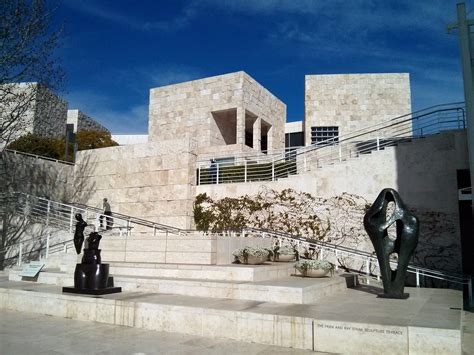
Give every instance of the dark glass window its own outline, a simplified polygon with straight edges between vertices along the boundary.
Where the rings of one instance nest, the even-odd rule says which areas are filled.
[[[320,126],[316,127],[311,127],[311,144],[330,144],[338,141],[339,132],[338,131],[338,126]]]
[[[304,136],[303,132],[296,132],[292,133],[286,133],[285,136],[285,146],[286,148],[293,147],[299,147],[304,145]]]

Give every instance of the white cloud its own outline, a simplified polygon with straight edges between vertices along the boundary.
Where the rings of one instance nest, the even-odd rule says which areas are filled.
[[[113,133],[125,133],[129,134],[136,133],[147,133],[148,127],[148,104],[138,104],[127,107],[125,109],[119,108],[119,103],[116,99],[88,90],[70,92],[65,98],[68,100],[70,109],[78,109],[99,122],[109,129]]]

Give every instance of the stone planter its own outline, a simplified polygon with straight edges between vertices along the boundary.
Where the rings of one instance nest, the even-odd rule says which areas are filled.
[[[254,265],[263,264],[266,260],[267,262],[267,256],[257,256],[249,255],[246,263],[244,257],[240,257],[238,258],[241,263],[244,264]]]
[[[279,258],[275,261],[282,262],[287,262],[295,260],[295,256],[294,254],[288,255],[285,254],[281,255],[281,254],[277,257]]]
[[[306,277],[319,278],[327,276],[330,271],[331,270],[319,269],[307,269],[305,273],[298,269],[298,270],[302,275]]]

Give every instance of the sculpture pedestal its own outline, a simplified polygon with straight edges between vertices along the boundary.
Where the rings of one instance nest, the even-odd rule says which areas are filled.
[[[74,277],[74,287],[63,287],[62,292],[85,294],[100,295],[121,292],[121,287],[113,287],[113,278],[109,278],[109,264],[76,264],[76,267]]]
[[[409,293],[404,293],[400,295],[384,294],[380,294],[376,297],[380,298],[397,299],[408,299],[409,297]]]

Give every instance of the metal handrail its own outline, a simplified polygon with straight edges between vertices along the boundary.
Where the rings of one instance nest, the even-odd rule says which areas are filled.
[[[33,154],[15,150],[7,149],[3,149],[3,152],[6,152],[11,153],[15,155],[22,155],[30,157],[37,159],[40,159],[54,162],[63,164],[72,165],[74,166],[75,164],[76,163],[72,162],[61,160],[43,156]]]
[[[233,163],[214,163],[207,161],[197,161],[197,185],[235,182],[271,181],[308,171],[313,167],[320,167],[325,164],[340,162],[348,158],[356,157],[360,155],[384,149],[402,142],[431,135],[447,129],[465,129],[465,117],[463,103],[457,103],[437,105],[359,129],[348,134],[336,137],[308,146],[267,156],[263,154],[253,155],[242,153],[235,155]]]
[[[324,242],[274,231],[251,228],[247,228],[241,232],[244,238],[248,232],[260,234],[264,237],[269,236],[278,240],[281,245],[281,241],[286,241],[291,244],[295,244],[309,248],[319,249],[319,255],[321,259],[324,258],[324,253],[330,253],[334,254],[337,263],[339,257],[349,257],[356,260],[363,261],[365,265],[365,275],[369,277],[375,276],[380,281],[380,272],[375,272],[371,271],[371,265],[375,266],[375,270],[380,271],[377,258],[373,254],[366,252],[338,245],[331,244]],[[461,285],[466,285],[468,289],[468,294],[469,304],[473,304],[473,298],[472,275],[448,273],[443,271],[433,270],[414,264],[408,264],[408,272],[415,275],[416,279],[416,286],[420,288],[420,277],[427,277]],[[397,261],[391,261],[392,266],[396,266]],[[336,270],[340,267],[336,264]]]

